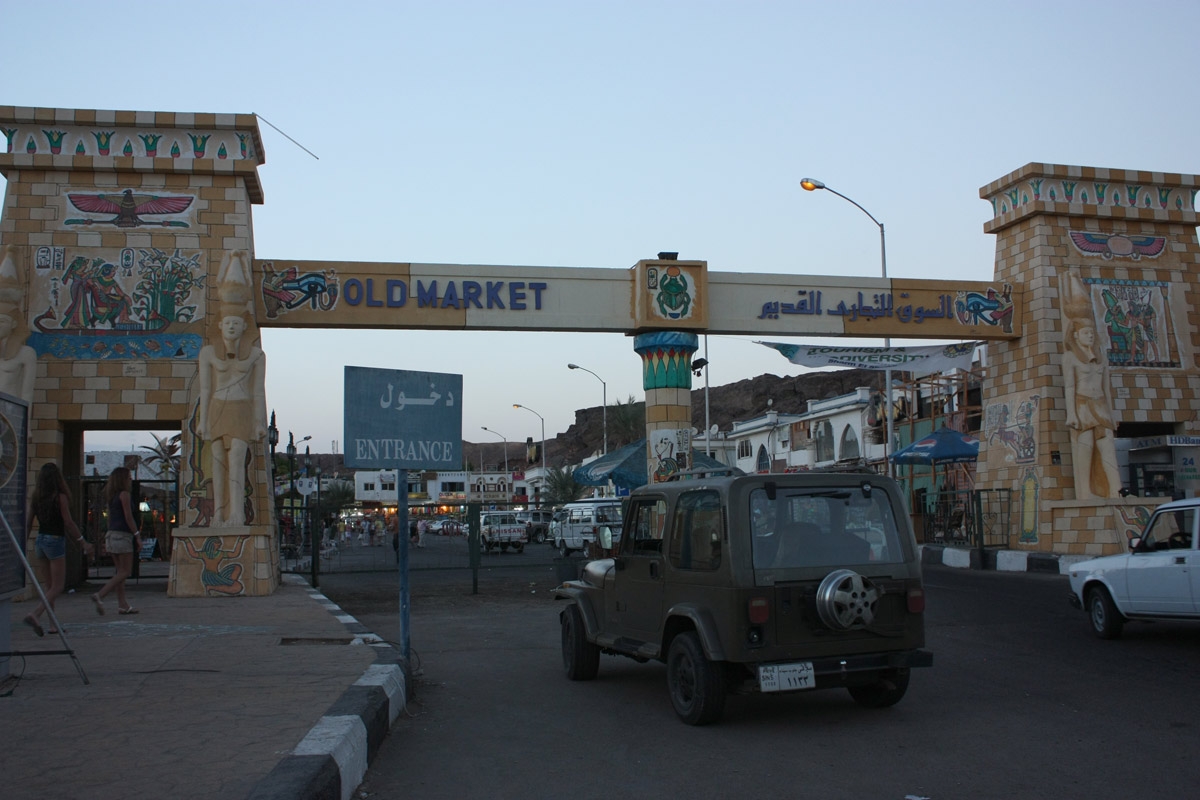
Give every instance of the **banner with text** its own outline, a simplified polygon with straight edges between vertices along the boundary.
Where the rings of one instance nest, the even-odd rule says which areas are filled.
[[[922,375],[954,369],[970,370],[976,343],[966,342],[947,345],[910,347],[867,347],[853,348],[812,345],[798,345],[760,341],[758,343],[779,351],[792,363],[809,367],[838,367],[877,370],[897,370]]]

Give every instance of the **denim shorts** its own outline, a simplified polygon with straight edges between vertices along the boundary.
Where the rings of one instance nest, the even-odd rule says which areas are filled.
[[[48,534],[39,533],[36,538],[35,550],[38,556],[48,560],[61,559],[65,557],[66,551],[66,539],[65,535],[56,536]]]

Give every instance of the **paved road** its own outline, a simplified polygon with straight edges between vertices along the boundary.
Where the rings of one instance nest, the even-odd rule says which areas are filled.
[[[413,574],[412,642],[420,669],[410,716],[398,720],[361,788],[368,796],[530,798],[790,797],[851,798],[1107,798],[1192,796],[1200,779],[1200,762],[1192,755],[1200,686],[1193,676],[1200,651],[1200,628],[1169,624],[1128,626],[1120,642],[1097,641],[1065,601],[1066,579],[1056,576],[952,570],[936,566],[926,570],[929,604],[927,634],[936,666],[918,672],[904,702],[880,713],[859,709],[843,691],[731,698],[722,724],[695,729],[678,722],[666,697],[664,666],[605,656],[596,682],[572,683],[561,674],[557,614],[561,605],[547,595],[555,580],[551,569],[493,570],[482,577],[480,595],[471,596],[469,579],[446,572]],[[323,585],[326,593],[382,635],[395,627],[395,575],[357,575]]]

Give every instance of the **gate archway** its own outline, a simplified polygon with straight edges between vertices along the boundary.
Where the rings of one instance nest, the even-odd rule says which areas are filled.
[[[6,338],[8,364],[34,373],[25,398],[32,404],[29,466],[63,458],[67,427],[95,420],[126,420],[184,432],[178,537],[203,546],[205,558],[192,557],[201,547],[174,549],[169,590],[176,595],[202,594],[237,563],[239,592],[261,594],[272,592],[279,579],[258,329],[276,327],[590,331],[633,335],[647,393],[647,460],[689,450],[691,363],[699,333],[787,336],[997,341],[1007,388],[1054,390],[1058,307],[1049,276],[1054,256],[1042,253],[1041,214],[1074,214],[1080,197],[1041,196],[1050,183],[1025,172],[986,188],[997,218],[988,228],[1020,241],[1035,265],[999,249],[995,282],[978,282],[709,272],[706,262],[659,257],[616,268],[282,260],[254,253],[251,208],[264,200],[257,170],[265,157],[255,116],[5,108],[0,117],[9,145],[0,166],[8,182],[0,231],[0,299],[15,330]],[[1117,235],[1084,226],[1087,234],[1102,237],[1110,257],[1123,259],[1149,230],[1165,225],[1184,249],[1159,263],[1195,262],[1195,217],[1188,176],[1141,175],[1136,191],[1128,178],[1112,193],[1137,201],[1123,211]],[[1038,320],[1035,338],[1021,336],[1024,316]],[[1081,213],[1095,220],[1114,218],[1110,208],[1094,215],[1085,202]],[[2,389],[20,394],[28,384],[14,378]],[[1178,291],[1169,304],[1177,312],[1185,291]],[[996,479],[1015,480],[1007,469]],[[1024,370],[1040,379],[1016,378]]]

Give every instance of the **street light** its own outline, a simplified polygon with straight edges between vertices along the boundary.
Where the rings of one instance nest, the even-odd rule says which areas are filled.
[[[509,472],[508,468],[507,449],[507,439],[500,433],[488,428],[485,426],[481,426],[481,429],[498,436],[503,440],[504,444],[505,474]],[[481,455],[481,463],[482,461],[482,453]]]
[[[305,526],[307,530],[310,552],[315,561],[317,554],[317,550],[313,538],[313,529],[308,499],[312,491],[305,493],[304,509],[305,513]],[[310,448],[306,446],[304,461],[304,465],[306,477],[309,475],[311,467]]]
[[[607,454],[608,447],[607,424],[606,382],[595,373],[588,369],[573,363],[568,363],[568,368],[572,370],[578,369],[590,373],[600,381],[602,385],[602,389],[603,405],[602,409],[603,429],[603,454]]]
[[[295,464],[297,452],[297,448],[294,439],[293,433],[289,430],[289,441],[286,450],[289,461],[290,487],[288,498],[289,502],[290,510],[289,514],[293,529],[295,529],[295,505],[294,501],[295,489]],[[306,436],[300,442],[311,440],[311,436]]]
[[[278,516],[278,510],[276,479],[276,451],[279,440],[279,430],[276,424],[276,416],[274,411],[272,411],[270,421],[268,428],[268,441],[271,448],[270,475],[271,480],[272,502],[272,511]],[[279,522],[276,517],[276,523],[278,527]]]
[[[880,237],[882,278],[887,279],[885,227],[883,223],[876,219],[873,215],[857,202],[843,194],[832,189],[819,180],[808,178],[803,178],[800,183],[801,187],[807,191],[823,190],[828,191],[852,204],[865,214],[879,227]],[[893,469],[889,456],[889,452],[892,446],[893,436],[893,413],[891,369],[885,369],[886,434],[887,440],[884,451],[886,472],[888,476],[893,476]],[[890,348],[890,337],[885,337],[884,344],[886,348]]]
[[[543,486],[547,480],[544,418],[539,413],[528,407],[521,404],[513,404],[513,408],[520,408],[529,411],[539,417],[541,424],[541,440],[542,480]],[[541,503],[540,494],[539,492],[538,504],[540,507]]]

